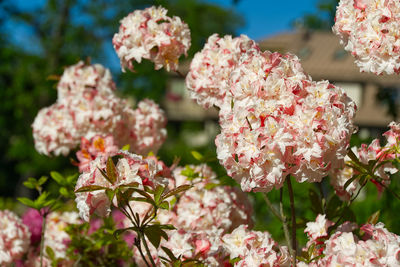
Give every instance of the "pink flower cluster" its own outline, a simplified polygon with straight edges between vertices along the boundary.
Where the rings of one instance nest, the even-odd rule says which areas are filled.
[[[217,186],[210,189],[206,189],[209,184],[218,183],[213,172],[206,164],[196,166],[189,166],[195,173],[199,173],[200,181],[193,184],[193,187],[185,192],[180,198],[175,207],[177,220],[176,224],[180,229],[191,230],[204,230],[211,229],[213,226],[223,230],[228,233],[241,224],[252,224],[251,213],[252,215],[252,208],[246,194],[237,188],[226,186]],[[182,172],[185,168],[176,168],[173,173],[177,181],[181,180]],[[190,183],[186,180],[184,184]]]
[[[28,227],[22,223],[21,219],[14,213],[8,210],[0,210],[0,266],[8,266],[17,260],[21,259],[23,255],[27,252],[30,242],[30,233]]]
[[[154,187],[158,184],[162,184],[166,185],[169,181],[167,177],[162,176],[162,169],[160,169],[160,164],[152,158],[144,158],[141,156],[127,152],[121,151],[120,154],[121,157],[116,165],[117,177],[116,181],[113,185],[104,177],[100,171],[100,169],[105,169],[105,162],[100,156],[91,162],[88,169],[79,176],[75,189],[77,190],[83,187],[92,186],[98,186],[113,190],[122,185],[127,185],[136,183],[141,190],[145,184],[146,185]],[[104,189],[88,192],[80,192],[76,193],[76,202],[80,217],[86,221],[89,221],[89,216],[95,212],[100,216],[104,217],[109,215],[111,203]]]
[[[235,266],[247,267],[258,266],[290,266],[290,258],[287,247],[279,247],[268,232],[252,231],[247,229],[247,225],[242,225],[235,229],[231,234],[227,234],[222,237],[223,245],[224,248],[227,252],[231,259],[240,258],[235,264]]]
[[[328,238],[324,243],[322,253],[324,256],[312,262],[308,265],[302,262],[298,266],[325,266],[329,267],[338,266],[400,266],[400,237],[390,232],[385,228],[383,223],[379,223],[375,225],[367,224],[360,228],[365,233],[361,240],[351,232],[351,229],[339,229]]]
[[[214,34],[209,37],[203,49],[195,55],[191,63],[189,72],[186,77],[186,85],[189,90],[191,97],[197,101],[197,103],[205,108],[208,108],[214,105],[218,107],[222,106],[225,100],[226,95],[229,93],[225,84],[229,78],[230,74],[237,64],[241,55],[249,49],[257,47],[256,43],[245,35],[241,35],[240,37],[233,38],[229,35],[227,35],[222,38],[217,35],[219,34]]]
[[[65,70],[57,86],[58,94],[57,102],[49,107],[41,109],[32,126],[36,150],[46,155],[52,153],[56,155],[67,155],[69,151],[77,146],[82,138],[90,139],[96,136],[102,136],[113,135],[118,146],[131,145],[132,149],[137,149],[137,153],[147,153],[151,151],[156,152],[166,137],[166,117],[162,110],[151,100],[140,101],[138,109],[134,110],[130,108],[126,101],[119,98],[114,94],[115,86],[109,70],[100,65],[86,65],[81,61]]]
[[[292,174],[298,182],[317,182],[327,175],[330,169],[342,166],[351,135],[355,129],[353,123],[356,107],[354,102],[347,96],[343,90],[326,81],[314,82],[303,71],[297,57],[290,54],[284,55],[253,49],[242,55],[236,68],[232,71],[228,84],[232,101],[226,101],[220,112],[221,133],[216,137],[217,153],[218,158],[229,174],[239,182],[243,191],[269,191],[273,188],[281,188],[287,174]]]
[[[384,72],[391,74],[400,72],[400,35],[398,30],[400,26],[400,3],[396,0],[341,0],[337,8],[333,32],[340,37],[342,43],[347,51],[351,52],[356,59],[356,63],[360,68],[361,71],[371,72],[378,75]]]
[[[375,165],[379,165],[376,169],[374,165],[374,176],[376,177],[370,179],[377,187],[380,193],[384,189],[381,184],[385,185],[385,186],[390,184],[390,175],[397,173],[398,169],[392,165],[391,160],[399,158],[400,154],[400,124],[393,122],[389,123],[390,130],[383,134],[387,140],[386,146],[381,146],[379,139],[374,139],[370,145],[363,144],[360,148],[353,147],[352,150],[357,157],[360,163],[367,165],[372,161],[376,161]],[[347,188],[344,188],[345,183],[355,175],[361,174],[358,170],[350,166],[351,160],[347,155],[345,161],[346,165],[344,168],[333,170],[331,174],[331,183],[334,187],[337,195],[343,200],[349,200],[359,186],[359,179],[356,179],[347,186]]]
[[[179,57],[183,54],[187,55],[187,52],[190,46],[190,31],[188,25],[181,21],[179,17],[172,17],[167,16],[167,10],[161,7],[156,7],[152,6],[143,10],[136,10],[121,20],[119,32],[114,35],[112,43],[121,62],[122,70],[126,68],[133,70],[133,60],[140,63],[142,59],[147,59],[154,62],[156,71],[164,66],[168,71],[173,70],[177,70]]]

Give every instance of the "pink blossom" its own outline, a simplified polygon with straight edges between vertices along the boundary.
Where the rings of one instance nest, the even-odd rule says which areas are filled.
[[[228,92],[227,91],[226,82],[229,78],[230,74],[237,64],[242,53],[243,53],[252,48],[254,49],[258,49],[256,43],[244,35],[234,38],[228,34],[222,38],[217,35],[219,34],[214,34],[209,37],[203,49],[195,55],[191,63],[189,72],[186,77],[186,85],[189,90],[191,97],[198,101],[196,102],[205,108],[209,108],[213,105],[221,107]]]
[[[146,156],[150,152],[156,153],[166,139],[167,135],[166,127],[167,119],[164,112],[154,101],[147,99],[139,102],[137,108],[133,110],[125,112],[124,116],[124,120],[126,127],[119,130],[116,133],[119,143],[121,147],[128,144],[130,147],[130,151],[134,152],[134,153]]]
[[[355,105],[340,88],[334,86],[327,81],[315,82],[304,73],[296,56],[253,50],[242,56],[236,68],[231,73],[228,86],[233,99],[231,103],[225,103],[220,112],[221,133],[216,137],[217,155],[220,162],[226,169],[229,175],[238,181],[244,191],[269,191],[273,188],[280,188],[283,184],[285,176],[291,173],[298,182],[317,182],[327,175],[330,169],[343,165],[343,160],[346,154],[350,137],[355,128],[352,121],[355,114]]]
[[[26,225],[27,225],[31,234],[31,244],[35,244],[39,242],[40,242],[41,238],[42,228],[42,223],[43,219],[40,213],[36,210],[32,208],[29,208],[24,214],[22,217],[22,222]]]
[[[27,251],[30,243],[30,237],[31,235],[27,226],[23,224],[20,218],[16,214],[11,211],[7,210],[0,210],[0,266],[7,266],[13,262],[22,258]]]
[[[190,46],[190,32],[187,24],[181,21],[179,17],[172,17],[167,16],[167,10],[161,7],[156,7],[152,6],[143,10],[136,10],[121,20],[120,31],[113,36],[113,45],[121,61],[121,65],[123,72],[126,68],[133,70],[133,61],[140,63],[142,59],[147,59],[154,62],[156,71],[164,66],[167,71],[173,70],[177,70],[179,57],[183,54],[187,55],[187,52]]]
[[[109,189],[114,190],[120,186],[125,185],[131,185],[135,184],[142,189],[144,185],[150,186],[155,188],[158,184],[168,185],[169,181],[168,177],[161,176],[164,173],[160,164],[151,158],[144,158],[138,155],[123,151],[118,152],[121,156],[116,165],[116,180],[114,184],[111,184],[101,173],[99,169],[105,169],[105,162],[101,156],[98,157],[90,163],[88,170],[83,172],[79,177],[75,189],[77,190],[80,188],[87,186],[100,186]],[[111,203],[104,189],[87,192],[80,192],[76,193],[76,201],[80,216],[86,221],[89,221],[89,216],[95,212],[101,217],[109,216]]]
[[[355,61],[361,71],[371,72],[378,75],[384,72],[388,74],[399,73],[400,67],[400,58],[399,54],[400,48],[400,41],[398,29],[400,26],[400,3],[395,0],[360,0],[356,1],[350,0],[341,0],[337,8],[333,32],[340,37],[341,43],[345,46],[345,50],[349,51],[355,57]]]
[[[82,172],[88,169],[91,161],[100,156],[102,160],[107,160],[108,157],[116,155],[119,150],[119,148],[114,144],[114,140],[113,136],[109,135],[104,137],[97,135],[89,140],[83,137],[80,144],[80,150],[76,154],[77,158],[79,161],[79,171]]]
[[[288,252],[285,247],[279,248],[277,244],[268,232],[253,231],[247,230],[247,225],[241,225],[230,234],[226,234],[222,237],[223,247],[228,252],[230,259],[234,259],[238,257],[240,259],[235,264],[235,266],[247,267],[256,266],[290,266],[290,257],[287,256]]]

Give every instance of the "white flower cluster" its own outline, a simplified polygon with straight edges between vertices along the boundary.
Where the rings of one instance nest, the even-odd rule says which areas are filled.
[[[223,245],[224,249],[226,249],[231,259],[239,258],[235,265],[236,266],[246,267],[259,266],[290,266],[290,257],[286,247],[279,248],[277,244],[268,232],[252,231],[248,230],[246,225],[242,225],[235,229],[231,234],[227,234],[222,237]]]
[[[203,49],[195,55],[191,63],[189,72],[186,77],[186,85],[189,90],[191,97],[197,101],[197,103],[205,108],[208,108],[214,105],[218,107],[222,106],[225,100],[226,95],[229,93],[225,84],[229,78],[230,74],[237,64],[241,55],[249,49],[257,47],[256,43],[245,35],[241,35],[240,37],[233,38],[229,35],[227,35],[222,38],[217,35],[219,34],[214,34],[209,37]]]
[[[281,188],[287,174],[292,174],[298,182],[317,182],[327,175],[330,169],[342,166],[351,135],[355,128],[352,121],[355,114],[356,106],[347,96],[342,89],[334,86],[327,81],[314,82],[303,71],[297,57],[291,54],[283,55],[267,51],[262,53],[255,48],[242,56],[236,68],[232,71],[228,84],[232,98],[232,102],[226,101],[220,112],[221,133],[216,137],[217,153],[218,158],[229,174],[239,182],[243,191],[269,191],[273,188]]]
[[[52,153],[56,155],[66,155],[79,144],[81,138],[90,139],[98,135],[102,136],[113,135],[118,145],[122,146],[129,144],[136,153],[147,153],[151,151],[156,152],[166,137],[166,116],[156,103],[150,100],[140,101],[138,109],[134,110],[129,107],[126,101],[122,100],[114,94],[115,86],[109,70],[98,64],[88,65],[81,61],[65,70],[57,87],[58,93],[58,98],[56,103],[40,111],[32,124],[36,150],[46,155]]]
[[[159,69],[165,67],[167,71],[173,70],[177,70],[179,57],[183,54],[187,55],[187,52],[190,46],[190,31],[188,25],[182,22],[180,18],[175,16],[171,18],[167,16],[167,10],[161,7],[156,7],[152,6],[143,10],[136,10],[121,20],[120,31],[113,36],[113,45],[120,60],[123,72],[127,68],[133,71],[133,60],[140,63],[142,59],[147,59],[153,61],[155,65],[155,69]]]
[[[370,72],[374,73],[378,75],[384,72],[391,74],[400,72],[400,34],[399,30],[400,26],[400,2],[396,0],[341,0],[337,8],[333,32],[339,36],[346,50],[352,53],[356,60],[355,61],[361,71]]]
[[[390,232],[385,228],[383,223],[379,223],[375,225],[367,224],[360,228],[366,233],[361,241],[359,238],[351,232],[343,231],[338,231],[331,235],[329,239],[325,241],[323,251],[324,257],[310,263],[308,266],[312,267],[321,266],[333,267],[334,266],[383,266],[388,266],[392,267],[400,265],[400,237]],[[298,266],[306,266],[305,264]]]
[[[119,139],[119,143],[123,145],[130,144],[130,150],[137,154],[146,155],[150,152],[157,153],[158,150],[164,142],[167,136],[167,132],[166,128],[167,120],[165,113],[154,101],[146,99],[139,102],[137,108],[131,112],[124,113],[127,117],[126,121],[127,129],[121,132],[121,139]]]
[[[21,219],[14,213],[8,210],[0,210],[0,266],[9,266],[17,260],[21,259],[24,254],[28,250],[30,242],[30,233],[28,227],[22,223]]]

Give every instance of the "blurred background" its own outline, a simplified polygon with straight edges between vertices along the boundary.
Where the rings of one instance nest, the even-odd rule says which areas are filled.
[[[181,73],[187,73],[191,57],[202,48],[208,37],[213,33],[237,35],[244,34],[259,42],[261,49],[285,53],[290,52],[298,55],[306,72],[316,80],[327,79],[344,88],[357,104],[359,110],[355,121],[360,129],[351,142],[356,146],[380,136],[390,121],[397,119],[400,81],[398,76],[376,76],[359,72],[350,54],[344,51],[337,38],[331,32],[338,0],[272,1],[246,0],[171,0],[167,1],[133,0],[129,1],[103,0],[94,1],[84,0],[0,0],[0,122],[0,209],[10,204],[15,197],[32,194],[21,183],[29,177],[39,177],[55,170],[65,174],[77,172],[77,168],[71,165],[70,160],[75,158],[73,152],[67,157],[48,157],[38,154],[34,148],[31,125],[39,109],[50,105],[56,101],[56,81],[51,79],[52,75],[61,75],[65,67],[90,57],[92,63],[100,63],[111,69],[119,94],[136,102],[144,98],[151,98],[162,106],[168,117],[168,139],[158,154],[167,164],[171,164],[175,156],[181,157],[181,164],[197,163],[189,151],[196,150],[207,156],[216,158],[214,140],[219,131],[217,111],[212,109],[204,110],[188,98],[183,79],[163,71],[154,71],[154,65],[146,61],[135,67],[137,73],[121,72],[118,59],[113,49],[111,41],[113,34],[118,31],[119,21],[131,11],[154,5],[161,5],[169,10],[168,15],[180,16],[191,28],[192,44],[188,59],[181,59]],[[363,193],[353,207],[357,222],[361,223],[383,205],[388,209],[381,214],[381,218],[394,233],[400,233],[400,222],[389,215],[390,211],[400,206],[387,191],[378,202],[377,190],[371,185]],[[256,229],[269,229],[277,240],[282,237],[281,224],[268,211],[260,194],[252,194],[256,213]],[[302,212],[298,214],[300,222],[316,218],[308,200],[310,188],[315,188],[314,184],[295,184],[296,202]],[[226,175],[222,167],[215,160],[211,165],[224,182],[234,184]],[[332,192],[327,181],[323,185],[327,195]],[[278,200],[278,192],[270,192],[271,200]],[[391,186],[394,191],[399,187],[397,178]]]

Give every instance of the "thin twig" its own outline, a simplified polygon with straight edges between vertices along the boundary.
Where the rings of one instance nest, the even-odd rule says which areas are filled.
[[[293,255],[293,249],[290,240],[289,230],[288,229],[287,222],[283,209],[283,188],[281,188],[280,191],[280,212],[282,220],[283,227],[285,239],[289,249],[289,253],[292,258]]]
[[[273,214],[282,222],[283,222],[283,219],[279,213],[272,204],[269,199],[267,195],[267,193],[264,193],[262,194],[265,201],[267,205]]]
[[[286,180],[288,187],[289,196],[290,200],[291,214],[291,229],[292,231],[291,236],[292,240],[293,256],[292,254],[293,259],[294,267],[296,267],[297,244],[296,235],[296,218],[294,202],[294,196],[291,181],[289,174],[286,179]]]

